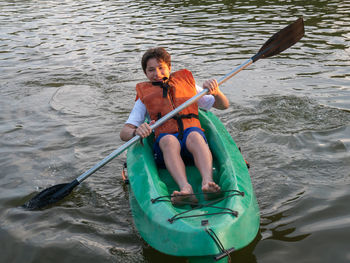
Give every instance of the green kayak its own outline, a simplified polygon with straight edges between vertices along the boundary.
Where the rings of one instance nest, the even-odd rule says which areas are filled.
[[[178,207],[172,205],[169,197],[174,190],[178,190],[177,186],[166,169],[159,169],[155,164],[152,147],[153,141],[152,135],[146,139],[143,146],[139,143],[135,144],[127,151],[127,167],[130,186],[130,203],[135,225],[141,236],[150,246],[163,253],[176,256],[188,257],[191,262],[227,262],[227,256],[230,252],[243,248],[253,241],[258,232],[260,224],[259,209],[245,161],[236,145],[224,126],[213,113],[200,110],[199,117],[213,155],[213,174],[215,182],[221,186],[222,195],[212,200],[206,201],[201,192],[201,177],[196,167],[192,166],[186,166],[187,176],[200,203],[196,206],[187,205]]]

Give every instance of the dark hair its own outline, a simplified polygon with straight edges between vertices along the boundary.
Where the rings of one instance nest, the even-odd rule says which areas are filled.
[[[157,48],[152,48],[146,51],[143,56],[141,62],[141,63],[144,73],[146,73],[146,69],[148,60],[154,58],[156,58],[158,62],[161,61],[165,62],[168,66],[170,69],[171,65],[171,57],[170,55],[164,48],[160,47],[155,47]]]

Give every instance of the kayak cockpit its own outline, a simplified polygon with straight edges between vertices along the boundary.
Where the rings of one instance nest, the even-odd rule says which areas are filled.
[[[178,186],[166,169],[162,169],[156,166],[153,156],[153,138],[144,139],[144,145],[137,144],[130,148],[127,158],[130,187],[130,202],[135,225],[143,239],[154,248],[166,254],[178,256],[184,256],[197,261],[193,262],[212,262],[207,259],[219,255],[220,257],[228,251],[240,249],[249,244],[255,237],[259,228],[259,211],[247,168],[244,159],[230,136],[220,121],[210,112],[200,112],[199,116],[213,157],[213,179],[221,188],[222,194],[213,199],[206,200],[201,189],[201,176],[197,168],[192,165],[186,165],[186,171],[187,177],[198,199],[198,203],[179,206],[174,206],[171,202],[170,197],[174,190],[178,190]]]

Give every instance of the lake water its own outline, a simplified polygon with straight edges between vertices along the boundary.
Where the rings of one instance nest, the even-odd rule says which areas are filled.
[[[48,209],[37,211],[27,211],[19,207],[36,193],[52,185],[70,182],[124,143],[119,139],[119,132],[133,105],[135,95],[134,84],[146,80],[139,62],[144,51],[153,46],[164,46],[172,53],[173,71],[183,68],[190,68],[199,84],[208,78],[219,78],[255,54],[270,36],[299,17],[304,16],[306,35],[301,41],[278,56],[256,62],[220,87],[232,104],[226,111],[214,111],[221,119],[251,165],[250,173],[261,210],[261,233],[253,243],[245,249],[232,254],[233,262],[350,262],[350,0],[281,1],[277,0],[261,1],[192,0],[180,1],[96,1],[0,1],[0,36],[0,255],[0,263],[79,262],[185,262],[181,259],[160,254],[143,242],[134,227],[128,201],[128,192],[121,181],[121,169],[126,157],[125,153],[94,174],[62,202]]]

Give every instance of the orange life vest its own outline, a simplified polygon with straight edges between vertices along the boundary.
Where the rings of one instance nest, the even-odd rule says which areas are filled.
[[[189,99],[197,94],[194,79],[191,72],[185,69],[184,69],[171,74],[167,82],[143,82],[136,85],[137,96],[144,104],[150,116],[151,120],[157,120],[176,108]],[[194,103],[189,106],[167,121],[155,130],[155,134],[156,138],[160,133],[179,133],[179,136],[182,137],[182,132],[189,127],[196,127],[201,128],[201,127],[198,117],[198,103]]]

